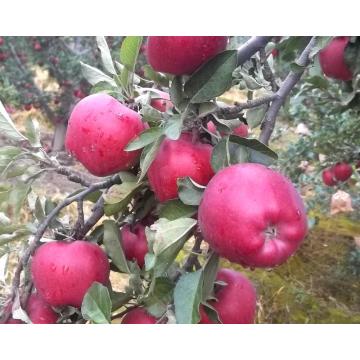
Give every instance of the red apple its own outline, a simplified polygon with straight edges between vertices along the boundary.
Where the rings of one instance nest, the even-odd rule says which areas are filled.
[[[219,290],[214,294],[218,301],[209,301],[209,304],[217,310],[219,318],[223,324],[250,324],[254,323],[256,312],[256,291],[253,285],[246,276],[236,271],[228,269],[220,269],[216,279],[227,284],[226,286],[219,286]],[[206,313],[203,307],[201,305],[200,310],[201,317],[200,322],[202,324],[208,324],[213,323]]]
[[[349,37],[343,36],[334,38],[326,47],[319,52],[319,59],[322,70],[326,76],[336,79],[347,81],[352,79],[352,73],[345,61],[345,50],[347,45],[349,41]]]
[[[55,56],[51,56],[50,55],[49,60],[54,66],[58,65],[59,61],[59,58]]]
[[[334,170],[333,172],[333,167],[325,169],[322,173],[322,177],[324,184],[328,186],[332,186],[336,185],[337,181],[335,177]]]
[[[126,225],[122,227],[121,231],[122,243],[124,252],[127,260],[133,261],[135,260],[141,268],[143,267],[145,262],[144,260],[145,256],[148,251],[148,246],[146,237],[145,232],[145,226],[140,223],[138,223],[131,229],[130,225]]]
[[[129,311],[123,318],[122,320],[122,324],[155,324],[157,323],[157,319],[148,313],[144,308],[139,307]]]
[[[26,308],[26,312],[29,318],[33,324],[55,324],[59,316],[50,306],[49,304],[45,302],[43,298],[39,295],[33,292],[30,296],[27,302]],[[11,317],[6,323],[9,324],[25,324],[23,321],[15,319]]]
[[[245,124],[243,123],[237,127],[234,129],[233,129],[232,133],[241,137],[248,137],[248,126]],[[214,134],[216,133],[216,129],[215,124],[211,121],[207,123],[207,127],[208,131]],[[223,132],[219,133],[223,136],[224,134]]]
[[[341,163],[337,163],[333,168],[333,172],[336,180],[341,181],[345,181],[349,179],[351,177],[352,173],[352,167],[347,163],[343,162]]]
[[[4,38],[2,37],[0,37],[0,45],[1,47],[4,43]]]
[[[204,238],[214,250],[222,256],[233,262],[252,267],[260,267],[267,268],[282,264],[298,249],[307,232],[307,217],[302,199],[290,181],[281,174],[262,165],[251,163],[243,163],[234,165],[221,170],[212,178],[204,192],[199,208],[198,215],[199,226]]]
[[[273,49],[271,53],[274,59],[275,58],[279,56],[279,50],[277,49]]]
[[[202,65],[219,53],[226,49],[228,38],[227,36],[148,36],[146,53],[148,62],[156,71],[178,75],[184,75],[192,73]]]
[[[3,61],[7,60],[8,54],[4,52],[0,52],[0,62],[4,62]]]
[[[25,103],[24,108],[26,111],[30,111],[32,108],[32,104],[30,103],[31,104],[26,104]]]
[[[60,100],[57,96],[54,100],[54,104],[57,105],[60,103]]]
[[[214,174],[210,162],[212,149],[211,145],[201,143],[197,141],[193,142],[191,133],[183,133],[178,140],[165,139],[162,143],[148,171],[148,177],[150,185],[155,194],[157,199],[162,202],[178,197],[177,179],[187,177],[191,177],[196,182],[202,185],[206,185]]]
[[[158,91],[159,95],[159,98],[153,98],[150,103],[151,106],[161,112],[165,112],[173,107],[173,103],[170,101],[170,97],[168,93],[160,91]]]
[[[84,295],[94,282],[99,282],[103,284],[107,284],[109,277],[109,263],[107,257],[103,251],[98,245],[84,241],[78,241],[70,242],[61,242],[59,241],[46,243],[38,248],[33,257],[31,267],[31,271],[34,284],[38,292],[44,299],[48,303],[53,306],[64,306],[68,305],[76,307],[80,307],[82,303]]]
[[[106,94],[99,93],[85,97],[76,104],[71,114],[68,125],[65,143],[66,149],[82,163],[87,169],[91,173],[98,176],[107,176],[132,167],[138,159],[141,151],[125,151],[126,145],[142,132],[146,128],[139,114],[119,102],[114,98]]]

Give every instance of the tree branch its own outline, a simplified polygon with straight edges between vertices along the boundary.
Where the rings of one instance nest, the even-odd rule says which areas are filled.
[[[312,37],[307,45],[296,62],[300,67],[297,72],[292,71],[290,72],[280,87],[276,94],[277,98],[272,102],[270,107],[264,118],[261,128],[261,132],[259,140],[264,144],[268,144],[269,140],[274,129],[278,112],[293,88],[299,80],[304,72],[306,67],[310,62],[309,56],[311,51],[315,44],[316,38]]]
[[[251,58],[256,52],[265,47],[267,43],[271,40],[272,36],[256,36],[252,37],[242,45],[239,47],[237,57],[237,65],[239,66],[241,65]]]
[[[216,111],[216,114],[224,118],[225,119],[232,119],[237,117],[244,109],[248,109],[256,107],[266,103],[270,103],[271,102],[277,98],[277,94],[272,94],[270,95],[265,97],[253,99],[243,103],[240,103],[234,106],[222,108],[219,107]]]

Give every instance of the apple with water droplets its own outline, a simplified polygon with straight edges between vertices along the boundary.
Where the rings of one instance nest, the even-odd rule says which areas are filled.
[[[221,52],[225,50],[228,42],[228,36],[149,36],[146,47],[146,54],[148,62],[154,70],[175,75],[190,75],[202,65]]]
[[[109,279],[109,263],[106,254],[98,245],[80,240],[71,242],[61,241],[49,242],[39,247],[34,254],[31,265],[31,272],[35,287],[44,300],[52,306],[68,306],[80,307],[82,303],[84,295],[94,282],[98,282],[106,285]]]
[[[284,263],[299,247],[306,235],[308,226],[306,213],[302,199],[291,182],[281,174],[260,164],[250,163],[243,163],[227,167],[221,170],[211,179],[204,192],[199,206],[198,217],[199,226],[204,238],[213,250],[230,261],[251,267],[270,268]]]
[[[214,174],[210,164],[212,150],[212,146],[193,139],[191,133],[183,133],[178,140],[165,139],[162,143],[148,171],[148,177],[150,186],[154,192],[157,199],[162,202],[179,197],[178,196],[177,178],[191,177],[197,184],[206,185]]]
[[[66,136],[65,145],[67,150],[82,163],[89,172],[97,176],[106,176],[114,174],[122,170],[127,170],[133,166],[138,160],[141,150],[125,151],[126,145],[139,135],[146,127],[139,114],[122,104],[114,98],[106,94],[94,94],[84,98],[76,104],[71,114],[68,125]]]

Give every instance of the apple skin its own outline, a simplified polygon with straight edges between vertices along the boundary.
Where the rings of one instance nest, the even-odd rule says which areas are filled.
[[[228,42],[228,36],[149,36],[146,47],[146,54],[148,62],[154,70],[175,75],[190,75],[202,65],[219,53],[225,50]]]
[[[228,269],[220,269],[215,280],[226,282],[227,286],[221,286],[215,295],[218,301],[209,301],[209,304],[217,310],[219,318],[223,324],[250,324],[254,323],[256,314],[256,291],[250,280],[244,275],[236,271]],[[209,324],[213,323],[204,310],[203,305],[200,308],[200,324]]]
[[[344,181],[348,180],[351,176],[353,171],[351,166],[348,163],[342,162],[334,165],[333,170],[333,172],[336,180],[337,179],[339,181]]]
[[[214,174],[210,164],[212,148],[211,145],[198,142],[193,143],[191,133],[183,133],[178,140],[165,139],[160,146],[158,152],[147,173],[151,189],[153,190],[157,199],[162,202],[178,197],[177,179],[189,176],[196,182],[202,185],[206,185]]]
[[[43,298],[37,293],[34,293],[30,295],[26,305],[26,312],[29,318],[33,324],[55,324],[57,321],[59,316],[50,306],[49,304],[45,302]],[[20,320],[11,317],[5,324],[27,324]]]
[[[124,324],[155,324],[157,323],[157,319],[147,312],[144,308],[139,307],[129,311],[123,318],[121,323]]]
[[[242,124],[234,129],[233,128],[232,134],[238,135],[238,136],[247,138],[248,136],[248,127],[246,124],[242,123]],[[215,124],[211,121],[210,120],[207,124],[207,127],[208,131],[214,134],[215,134],[217,130],[216,129]],[[225,134],[223,133],[219,133],[223,136]]]
[[[97,176],[106,176],[114,174],[122,170],[126,170],[133,166],[140,154],[141,150],[128,152],[124,150],[127,144],[139,135],[146,127],[139,114],[122,104],[112,97],[106,94],[95,94],[86,97],[79,101],[75,106],[70,116],[65,143],[66,149],[82,163],[89,172]]]
[[[173,104],[170,100],[170,97],[168,93],[160,91],[158,91],[159,95],[159,98],[153,98],[150,103],[151,106],[157,110],[161,112],[165,112],[170,109],[173,108]]]
[[[245,163],[231,166],[221,170],[212,178],[204,192],[198,211],[198,223],[204,238],[218,254],[232,262],[251,267],[270,268],[284,263],[299,247],[307,232],[307,218],[303,202],[297,191],[289,180],[279,173],[259,164]]]
[[[24,108],[26,111],[30,111],[32,108],[32,104],[26,104],[24,107]]]
[[[349,38],[345,36],[334,38],[324,49],[319,52],[319,60],[322,70],[326,76],[336,79],[340,80],[347,81],[352,79],[353,75],[351,71],[345,62],[345,50],[347,45],[349,41]]]
[[[336,185],[337,181],[335,177],[334,171],[332,166],[331,168],[326,168],[328,169],[323,170],[322,175],[322,179],[325,185],[329,186],[333,186]]]
[[[131,261],[135,260],[141,268],[144,266],[145,260],[145,256],[148,251],[148,245],[145,233],[145,226],[140,223],[138,223],[131,229],[130,225],[126,225],[121,228],[121,233],[123,249],[127,260]]]
[[[48,303],[52,306],[65,306],[70,305],[78,308],[81,306],[84,295],[94,282],[98,282],[106,285],[109,279],[109,263],[106,255],[98,245],[84,241],[78,240],[70,243],[57,241],[46,243],[38,248],[33,257],[31,265],[31,271],[34,284],[39,294]]]

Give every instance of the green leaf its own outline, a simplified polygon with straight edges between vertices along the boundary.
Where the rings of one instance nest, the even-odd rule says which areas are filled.
[[[155,256],[155,262],[152,267],[154,277],[158,277],[164,274],[165,271],[171,266],[179,252],[183,247],[188,238],[189,233],[196,224],[196,219],[181,218],[173,221],[168,221],[164,219],[159,219],[151,228],[150,235],[148,230],[146,233],[149,245],[149,248],[153,249]]]
[[[45,213],[43,208],[39,197],[37,197],[35,203],[35,216],[40,223],[45,217]]]
[[[255,79],[251,76],[250,76],[243,71],[240,72],[240,73],[242,77],[245,82],[246,86],[248,90],[256,90],[262,88],[262,85]]]
[[[163,114],[151,106],[147,104],[145,104],[140,111],[140,113],[145,121],[151,123],[159,123],[163,118]]]
[[[5,109],[1,101],[0,102],[0,131],[2,135],[6,138],[16,141],[24,141],[29,140],[19,132],[16,128],[13,122],[8,114]]]
[[[40,129],[39,122],[35,119],[28,118],[26,122],[26,134],[28,139],[33,147],[41,147],[40,136]]]
[[[144,131],[137,137],[132,141],[129,143],[125,149],[127,151],[132,151],[140,149],[152,143],[162,135],[164,131],[162,128],[158,127],[154,127],[148,129]]]
[[[31,189],[31,183],[27,184],[18,183],[15,188],[13,188],[9,194],[9,204],[13,206],[14,207],[13,209],[15,216],[19,216],[20,215],[20,211],[24,203],[27,196]]]
[[[196,183],[196,182],[189,177],[187,177],[183,178],[177,179],[178,191],[179,197],[182,202],[187,205],[199,206],[197,205],[199,205],[204,191],[206,187]]]
[[[96,39],[98,48],[99,48],[101,55],[102,63],[104,67],[105,70],[112,75],[116,75],[116,72],[109,48],[106,41],[105,37],[101,36],[97,36]]]
[[[264,104],[257,107],[250,109],[247,110],[246,115],[246,120],[251,129],[258,127],[261,123],[266,113],[268,108],[268,104]]]
[[[212,252],[210,256],[207,260],[204,267],[203,268],[203,274],[204,272],[203,278],[202,299],[202,301],[205,301],[212,295],[214,287],[214,283],[216,279],[217,274],[219,265],[219,261],[220,259],[218,254],[214,252]]]
[[[190,217],[196,214],[197,210],[197,207],[184,204],[183,202],[177,199],[173,200],[170,200],[160,205],[159,217],[161,218],[165,218],[169,220],[175,220],[182,217]]]
[[[95,282],[89,289],[85,295],[82,303],[81,310],[82,315],[84,319],[89,320],[96,324],[109,324],[111,320],[111,313],[112,305],[110,296],[107,287],[97,282]]]
[[[192,228],[196,225],[197,221],[191,218],[181,218],[171,221],[167,221],[157,222],[151,227],[156,229],[155,237],[155,241],[153,245],[153,250],[155,255],[159,255],[171,245],[179,240],[184,236],[189,233]]]
[[[158,84],[162,86],[167,87],[169,86],[169,81],[167,77],[164,74],[160,73],[157,72],[152,69],[150,65],[144,65],[143,67],[144,75],[147,79],[151,80]]]
[[[232,81],[232,74],[236,67],[237,63],[237,51],[229,50],[230,51],[225,51],[219,54],[208,62],[195,72],[185,84],[184,89],[186,95],[191,99],[191,103],[202,103],[213,99],[222,94],[231,87]]]
[[[110,291],[110,295],[112,304],[112,311],[114,311],[118,309],[127,303],[132,299],[132,295],[128,293]]]
[[[153,285],[153,289],[150,296],[144,300],[144,303],[148,312],[155,317],[160,318],[166,311],[172,299],[174,286],[173,282],[169,278],[163,277],[159,277],[153,280],[156,283]]]
[[[121,243],[121,234],[117,224],[112,220],[105,220],[103,224],[104,226],[104,232],[103,241],[106,251],[114,264],[122,272],[129,273],[129,269],[123,250]]]
[[[140,159],[140,163],[141,173],[139,177],[139,182],[145,177],[148,170],[155,157],[160,146],[164,138],[164,135],[161,135],[156,141],[151,144],[147,145],[143,150]]]
[[[201,103],[199,107],[199,112],[198,110],[199,117],[204,117],[212,113],[217,109],[217,105],[213,102],[204,102],[206,103]]]
[[[127,206],[132,199],[135,194],[143,188],[144,184],[140,182],[124,182],[118,185],[114,185],[110,188],[108,192],[103,195],[105,204],[104,209],[106,215],[109,216],[116,214],[123,211]]]
[[[249,153],[249,157],[248,161],[254,163],[259,163],[267,166],[273,163],[278,159],[277,154],[268,147],[256,139],[250,139],[244,138],[234,135],[230,135],[229,140],[231,143],[235,143],[242,146],[246,147]],[[232,164],[236,162],[232,162]]]
[[[21,154],[22,150],[18,147],[8,146],[4,146],[0,148],[0,174],[3,173],[14,159]]]
[[[212,152],[211,161],[211,165],[214,172],[217,172],[222,169],[229,166],[230,164],[229,140],[228,136],[222,138],[214,148]]]
[[[178,140],[181,134],[181,132],[183,124],[183,118],[179,115],[172,115],[167,121],[165,128],[165,133],[166,137],[172,140]]]
[[[200,320],[199,310],[199,306],[201,301],[203,274],[202,270],[198,270],[198,271],[182,275],[176,285],[174,292],[174,298],[175,312],[176,320],[178,324],[197,324]]]
[[[95,85],[101,82],[105,82],[109,84],[113,87],[116,87],[116,84],[114,80],[100,70],[96,68],[86,64],[82,62],[80,62],[82,71],[82,73],[85,78],[91,85]]]
[[[183,90],[182,77],[180,76],[175,76],[171,84],[170,91],[170,98],[173,104],[174,104],[177,108],[182,101],[183,101],[184,97]]]
[[[138,56],[142,41],[143,36],[127,36],[123,41],[121,46],[120,53],[120,61],[129,71],[133,73],[135,68],[136,62]]]

